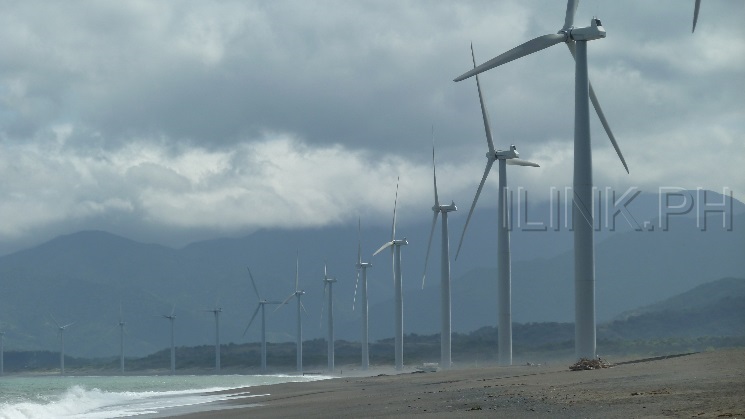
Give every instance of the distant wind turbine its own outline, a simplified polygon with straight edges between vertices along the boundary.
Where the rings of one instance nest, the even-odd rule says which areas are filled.
[[[333,308],[333,284],[338,281],[335,278],[328,276],[326,264],[324,264],[324,275],[323,279],[324,289],[324,297],[327,297],[328,315],[327,314],[328,322],[328,343],[327,353],[328,361],[328,372],[334,372],[334,331]],[[322,304],[321,319],[321,323],[323,319],[323,306]]]
[[[403,368],[403,304],[402,287],[401,264],[401,246],[408,245],[407,239],[399,240],[395,239],[396,225],[396,214],[399,180],[397,177],[396,195],[394,203],[392,230],[391,240],[379,248],[373,255],[374,256],[389,247],[391,248],[393,268],[393,273],[395,296],[395,347],[395,369],[400,372]]]
[[[258,305],[242,335],[244,336],[250,327],[259,311],[261,311],[261,372],[265,373],[267,369],[267,358],[266,335],[266,329],[265,306],[268,304],[283,304],[279,301],[268,301],[260,297],[255,281],[249,268],[247,268],[253,289],[258,299]]]
[[[595,267],[592,206],[592,162],[589,120],[589,101],[591,101],[600,120],[620,160],[628,173],[628,168],[589,81],[587,61],[587,41],[605,38],[606,32],[597,18],[591,19],[590,26],[577,28],[573,25],[576,10],[579,0],[568,0],[564,24],[558,33],[543,35],[520,45],[480,65],[453,80],[460,81],[480,73],[560,43],[565,43],[575,59],[575,104],[574,149],[573,212],[575,276],[575,357],[580,358],[596,358],[595,280]]]
[[[63,375],[65,374],[65,363],[64,365],[65,357],[65,350],[64,337],[64,333],[66,329],[74,324],[75,322],[67,324],[63,326],[58,323],[55,318],[50,315],[50,317],[53,321],[58,329],[58,333],[60,340],[60,374]]]
[[[369,366],[369,350],[368,315],[367,276],[367,268],[372,267],[372,263],[362,262],[361,239],[361,222],[358,218],[358,256],[356,265],[357,271],[357,277],[355,285],[355,293],[353,299],[353,304],[352,308],[354,312],[356,300],[356,296],[358,285],[360,289],[361,305],[361,316],[362,324],[361,329],[362,334],[361,339],[361,355],[362,359],[361,364],[362,370],[368,370]]]
[[[175,352],[174,329],[174,322],[176,317],[175,314],[175,305],[174,303],[171,313],[168,315],[162,315],[162,317],[169,320],[170,324],[170,339],[171,343],[170,360],[170,369],[172,374],[175,374]]]
[[[215,323],[215,369],[216,373],[219,373],[221,368],[220,363],[220,349],[219,320],[219,316],[223,309],[217,307],[205,311],[214,313]]]
[[[448,229],[448,213],[458,210],[453,201],[448,205],[441,205],[439,200],[436,179],[435,151],[433,143],[432,155],[433,167],[434,195],[434,205],[432,209],[434,213],[428,244],[422,281],[422,290],[424,287],[426,276],[427,266],[433,235],[438,215],[442,213],[442,238],[441,261],[441,357],[440,366],[445,369],[450,368],[452,364],[451,351],[451,304],[449,236]]]
[[[487,159],[486,167],[472,204],[465,224],[456,255],[456,260],[461,249],[467,228],[479,197],[489,173],[495,161],[499,161],[498,228],[497,234],[498,246],[498,348],[500,365],[512,365],[512,331],[511,308],[511,274],[510,241],[508,225],[508,214],[506,198],[507,191],[506,186],[507,180],[506,165],[512,165],[540,167],[535,163],[518,159],[519,154],[513,144],[508,151],[495,150],[488,115],[480,86],[479,78],[476,74],[476,80],[488,148],[486,155]],[[472,59],[475,68],[475,58],[471,44]]]
[[[277,310],[287,303],[291,298],[295,297],[297,301],[297,325],[296,348],[296,364],[298,373],[302,374],[303,370],[302,357],[302,321],[301,310],[305,310],[300,297],[306,293],[304,291],[299,289],[299,251],[296,262],[295,291],[286,298],[275,311]]]

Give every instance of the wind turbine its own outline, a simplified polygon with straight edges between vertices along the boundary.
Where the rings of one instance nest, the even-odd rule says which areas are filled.
[[[328,313],[328,347],[327,351],[328,363],[328,372],[334,372],[334,332],[333,309],[333,284],[338,281],[334,278],[328,276],[326,264],[324,264],[324,275],[323,279],[324,289],[324,297],[327,297]],[[321,319],[321,323],[323,318],[323,306],[322,304]]]
[[[595,358],[596,352],[595,289],[594,250],[592,200],[592,163],[589,121],[589,98],[615,150],[627,172],[628,168],[605,117],[589,80],[587,68],[587,42],[605,37],[606,33],[598,18],[592,18],[590,26],[578,28],[574,26],[574,17],[579,0],[568,0],[564,25],[558,33],[540,36],[516,47],[480,65],[456,78],[455,81],[460,81],[482,72],[560,43],[565,43],[575,59],[575,108],[574,147],[573,214],[575,270],[575,354],[577,358]]]
[[[295,291],[286,298],[275,311],[277,310],[287,303],[291,298],[295,297],[297,301],[297,326],[296,349],[296,358],[297,372],[301,374],[303,370],[302,361],[302,323],[301,310],[305,309],[301,301],[301,297],[305,292],[299,289],[299,251],[296,261]]]
[[[695,0],[694,11],[692,33],[696,31],[695,30],[698,18],[701,0]]]
[[[356,300],[357,286],[360,285],[362,327],[361,346],[361,352],[362,360],[361,362],[362,370],[368,370],[369,366],[369,345],[368,341],[369,337],[368,328],[368,308],[367,285],[367,268],[372,267],[372,263],[363,262],[361,256],[361,222],[358,217],[358,256],[356,265],[357,271],[357,277],[355,285],[355,292],[353,300],[353,305],[352,309],[354,310]]]
[[[220,348],[219,325],[219,316],[223,309],[218,307],[205,311],[214,313],[215,323],[215,369],[216,373],[220,373]]]
[[[511,280],[510,237],[508,227],[508,215],[506,199],[506,184],[507,180],[506,165],[513,165],[539,167],[536,163],[518,159],[519,154],[513,144],[508,151],[496,150],[494,146],[488,115],[480,86],[478,75],[476,75],[477,87],[485,130],[488,149],[486,154],[487,162],[483,176],[476,193],[463,230],[456,255],[457,260],[465,236],[466,230],[485,182],[495,161],[499,161],[498,228],[497,238],[498,242],[498,342],[499,365],[512,365]],[[471,44],[472,59],[475,68],[475,58]]]
[[[403,305],[402,288],[401,265],[401,246],[408,245],[407,239],[399,240],[395,239],[397,198],[399,183],[399,178],[397,178],[396,197],[395,195],[394,206],[391,241],[387,242],[376,251],[373,255],[374,256],[389,247],[391,248],[393,269],[393,273],[395,296],[395,359],[395,369],[400,372],[403,368]]]
[[[438,215],[442,213],[442,239],[441,262],[441,360],[440,364],[442,368],[448,369],[452,366],[451,353],[451,304],[450,281],[450,259],[449,244],[448,221],[448,212],[452,212],[458,209],[452,200],[450,205],[441,205],[439,201],[436,179],[435,152],[433,143],[432,157],[433,162],[434,198],[435,202],[432,208],[434,213],[431,230],[429,238],[422,281],[422,290],[424,287],[428,260],[434,231]]]
[[[63,375],[65,374],[65,368],[64,364],[65,352],[64,337],[64,333],[66,329],[74,324],[74,322],[67,324],[63,326],[61,325],[50,315],[50,316],[58,329],[58,333],[60,340],[60,374]]]
[[[175,354],[174,331],[174,321],[176,317],[174,313],[175,313],[175,305],[174,303],[171,313],[168,315],[162,315],[162,317],[170,321],[170,332],[171,342],[170,361],[170,365],[171,373],[175,375]]]
[[[250,327],[259,311],[261,311],[261,372],[265,373],[267,369],[267,365],[266,334],[265,309],[266,304],[283,304],[278,301],[268,301],[260,297],[255,281],[249,267],[248,270],[252,285],[253,288],[258,300],[258,305],[251,318],[243,334],[244,337]]]
[[[124,336],[125,330],[124,328],[126,323],[122,320],[122,308],[120,303],[120,307],[119,320],[118,325],[120,329],[120,370],[123,375],[124,372]]]

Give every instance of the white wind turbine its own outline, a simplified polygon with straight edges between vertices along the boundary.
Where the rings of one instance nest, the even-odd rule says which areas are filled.
[[[174,322],[176,317],[175,314],[175,305],[174,303],[171,313],[168,315],[162,315],[162,317],[169,320],[170,324],[170,340],[171,344],[170,359],[170,369],[172,374],[174,374],[176,369],[175,364],[175,352],[174,329]]]
[[[396,196],[394,202],[393,220],[391,241],[387,242],[376,251],[373,255],[373,257],[386,248],[391,247],[393,269],[393,273],[395,296],[395,344],[395,368],[398,372],[403,369],[403,303],[402,288],[401,265],[401,246],[408,245],[407,239],[399,240],[395,239],[396,225],[396,214],[399,179],[397,178]]]
[[[326,264],[324,264],[324,275],[323,279],[324,289],[324,297],[327,297],[328,315],[327,314],[328,330],[327,329],[328,335],[327,342],[328,346],[327,350],[328,364],[328,372],[334,372],[334,331],[333,308],[333,284],[338,281],[335,278],[328,276]],[[323,317],[323,306],[322,304],[321,319],[321,324]]]
[[[369,352],[368,313],[367,280],[367,268],[372,267],[372,263],[362,262],[361,251],[361,222],[358,218],[358,256],[356,265],[357,271],[357,277],[355,285],[355,293],[353,299],[353,312],[355,307],[357,288],[359,284],[360,289],[361,303],[362,334],[361,339],[361,355],[362,359],[361,364],[362,370],[368,370],[369,366]]]
[[[63,375],[65,374],[65,363],[64,365],[65,357],[65,350],[64,337],[64,333],[66,329],[74,324],[74,322],[67,324],[63,326],[61,325],[50,315],[51,318],[55,324],[58,329],[58,333],[60,340],[60,374]]]
[[[297,325],[296,348],[296,357],[297,373],[303,373],[302,354],[302,321],[301,310],[305,310],[300,297],[306,293],[304,291],[299,289],[299,251],[296,262],[295,291],[286,298],[275,311],[277,310],[287,303],[291,298],[295,297],[297,301]]]
[[[448,226],[448,212],[452,212],[458,209],[452,200],[450,205],[441,205],[439,201],[436,179],[435,152],[433,144],[432,156],[433,164],[434,198],[435,202],[432,208],[434,214],[428,244],[422,281],[422,290],[424,287],[428,260],[434,231],[438,215],[442,213],[442,238],[441,261],[441,359],[440,363],[441,367],[446,369],[450,368],[452,364],[451,351],[451,319],[450,264],[449,239]]]
[[[594,247],[592,203],[592,163],[589,120],[589,99],[592,103],[609,138],[627,172],[628,168],[600,106],[589,80],[587,68],[587,42],[604,38],[606,33],[599,19],[593,18],[589,27],[574,28],[574,17],[579,0],[568,0],[564,25],[558,33],[541,36],[520,45],[486,62],[456,78],[455,81],[460,81],[482,72],[560,43],[565,43],[575,59],[574,173],[573,192],[574,209],[573,214],[575,269],[575,354],[577,358],[594,358],[596,353],[595,290]]]
[[[495,161],[499,161],[498,228],[497,234],[498,246],[498,352],[500,365],[512,365],[511,279],[510,239],[508,226],[507,193],[506,186],[507,180],[506,165],[513,165],[539,167],[536,163],[518,159],[517,149],[513,144],[508,151],[496,150],[494,146],[488,115],[480,86],[478,75],[476,75],[477,87],[485,130],[488,149],[486,154],[487,162],[483,176],[476,193],[463,230],[456,255],[457,260],[465,235],[466,230],[485,182]],[[472,46],[471,45],[472,59],[475,68],[475,59]]]
[[[268,304],[282,304],[282,302],[276,301],[267,301],[266,299],[262,299],[258,291],[255,281],[249,268],[247,268],[250,276],[252,286],[258,300],[258,305],[244,331],[243,335],[244,337],[260,310],[261,312],[261,372],[265,373],[267,369],[267,358],[266,335],[265,306]]]
[[[215,323],[215,369],[216,373],[219,373],[221,368],[220,363],[221,359],[220,358],[220,353],[219,318],[220,313],[222,313],[223,309],[216,306],[215,308],[205,311],[214,313]]]

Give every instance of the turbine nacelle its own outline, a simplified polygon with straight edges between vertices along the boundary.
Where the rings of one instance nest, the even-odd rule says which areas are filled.
[[[357,269],[372,267],[372,263],[366,262],[359,262],[355,265]]]
[[[431,209],[435,212],[452,212],[457,211],[457,207],[454,203],[454,201],[451,201],[451,204],[447,205],[434,205]]]
[[[397,246],[403,245],[407,245],[409,244],[406,238],[405,238],[401,240],[393,240],[391,241],[391,245],[394,246],[399,245]]]
[[[518,158],[519,158],[519,153],[518,153],[515,145],[511,145],[509,150],[503,151],[505,150],[497,150],[494,154],[495,159],[504,160]]]
[[[606,38],[606,32],[602,26],[600,20],[592,17],[590,26],[581,28],[571,28],[565,31],[563,30],[559,32],[568,36],[571,40],[578,41],[588,41]]]

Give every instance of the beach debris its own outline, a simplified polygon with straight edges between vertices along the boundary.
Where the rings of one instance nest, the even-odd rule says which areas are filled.
[[[570,366],[569,368],[571,371],[594,370],[598,369],[609,368],[613,365],[599,357],[594,359],[581,358],[578,362]]]

